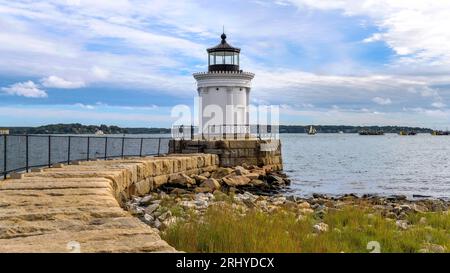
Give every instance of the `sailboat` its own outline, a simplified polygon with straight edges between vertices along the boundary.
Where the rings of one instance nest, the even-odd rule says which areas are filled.
[[[308,133],[308,135],[315,135],[317,132],[317,130],[312,126],[310,126]]]

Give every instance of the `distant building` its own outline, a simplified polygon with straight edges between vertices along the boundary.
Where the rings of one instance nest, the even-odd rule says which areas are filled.
[[[9,129],[1,128],[0,129],[0,135],[9,135],[10,132]]]

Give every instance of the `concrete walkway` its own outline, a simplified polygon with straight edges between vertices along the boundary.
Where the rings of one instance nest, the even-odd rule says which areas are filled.
[[[202,161],[203,166],[216,164],[210,155],[189,155],[172,157],[153,157],[123,160],[84,162],[77,165],[62,166],[25,174],[23,178],[0,181],[0,252],[149,252],[170,252],[175,250],[159,237],[158,231],[146,225],[126,211],[120,205],[120,199],[130,196],[130,188],[136,193],[136,183],[145,183],[147,192],[154,187],[153,177],[166,177],[171,174],[189,169],[186,162],[191,162],[191,171],[200,170],[197,161]],[[164,179],[159,179],[160,183],[164,183]]]

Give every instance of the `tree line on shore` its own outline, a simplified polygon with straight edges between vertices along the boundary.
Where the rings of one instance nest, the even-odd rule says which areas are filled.
[[[171,133],[171,128],[123,128],[112,125],[84,125],[77,123],[71,124],[54,124],[35,127],[5,127],[10,130],[10,134],[94,134],[100,131],[105,134],[167,134]],[[364,130],[371,131],[382,131],[385,133],[397,133],[401,131],[421,133],[430,133],[434,130],[428,128],[393,126],[358,126],[336,125],[313,125],[318,133],[337,133],[341,132],[346,133],[357,133]],[[279,125],[279,133],[307,133],[310,125],[305,126],[301,125]]]

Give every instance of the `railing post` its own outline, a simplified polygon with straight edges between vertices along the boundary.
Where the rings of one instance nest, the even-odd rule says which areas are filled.
[[[238,129],[236,122],[234,125],[234,138],[235,140],[238,138],[237,127]]]
[[[91,160],[90,159],[90,137],[87,137],[87,161]]]
[[[143,142],[144,138],[141,138],[140,145],[140,151],[139,156],[142,157],[143,149]]]
[[[4,165],[4,179],[8,178],[7,177],[7,135],[2,136],[4,137],[4,163],[3,161]]]
[[[51,165],[51,135],[49,135],[48,138],[48,166],[50,169]]]
[[[26,170],[27,174],[29,170],[29,137],[30,136],[26,135]]]
[[[260,124],[257,124],[257,138],[260,139],[261,139],[260,132]]]
[[[107,151],[108,141],[108,137],[106,137],[105,139],[105,143],[104,156],[105,161],[107,158]]]
[[[121,153],[121,157],[123,160],[124,156],[124,147],[125,137],[122,137],[122,142]]]
[[[194,138],[194,127],[192,124],[190,127],[190,134],[191,136],[190,137],[192,141]]]
[[[158,155],[160,155],[160,150],[161,142],[161,138],[158,138]]]
[[[71,136],[68,136],[68,158],[67,162],[68,166],[70,164],[71,148]]]

